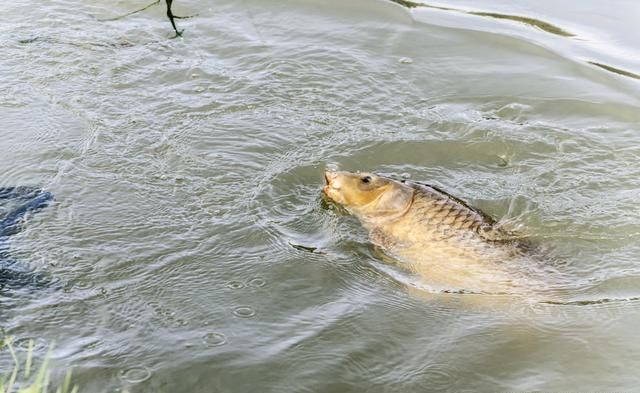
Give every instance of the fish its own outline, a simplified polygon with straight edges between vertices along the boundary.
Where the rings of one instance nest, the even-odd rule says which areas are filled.
[[[513,294],[531,287],[531,283],[514,266],[524,261],[531,254],[532,246],[521,234],[506,229],[489,215],[435,186],[406,180],[398,180],[366,172],[325,171],[323,193],[329,200],[343,207],[360,221],[363,227],[367,229],[372,243],[403,268],[418,276],[428,290],[439,292],[495,294]]]

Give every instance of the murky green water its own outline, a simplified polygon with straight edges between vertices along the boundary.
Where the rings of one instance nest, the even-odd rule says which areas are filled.
[[[176,1],[176,14],[199,14],[177,24],[186,30],[183,39],[168,39],[172,33],[160,6],[122,20],[99,21],[146,5],[142,2],[36,0],[5,3],[0,33],[0,169],[0,186],[35,183],[54,193],[57,203],[31,218],[24,232],[12,240],[13,254],[32,268],[43,271],[63,286],[17,302],[1,313],[0,327],[23,343],[34,337],[39,357],[53,341],[53,378],[57,381],[69,366],[85,392],[305,392],[548,391],[631,391],[638,388],[640,298],[640,51],[637,38],[638,2],[520,1],[510,4],[454,0],[410,8],[382,0],[332,1]],[[328,206],[319,196],[325,167],[369,170],[434,183],[499,217],[521,226],[544,246],[554,299],[565,305],[426,294],[390,273],[355,220]]]

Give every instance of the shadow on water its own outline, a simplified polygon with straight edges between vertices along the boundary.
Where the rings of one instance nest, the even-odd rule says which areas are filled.
[[[9,187],[0,189],[0,221],[0,298],[11,297],[20,291],[46,286],[48,281],[42,274],[31,270],[12,258],[9,252],[9,241],[11,236],[19,232],[28,213],[37,211],[49,205],[53,200],[53,195],[46,191],[32,187]]]

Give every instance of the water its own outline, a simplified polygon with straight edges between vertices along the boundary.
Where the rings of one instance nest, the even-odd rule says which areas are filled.
[[[0,99],[0,186],[37,185],[55,194],[56,203],[30,218],[25,230],[12,239],[12,256],[53,279],[59,287],[21,298],[0,313],[2,329],[24,344],[34,337],[38,357],[55,341],[52,362],[54,382],[73,366],[75,379],[86,392],[214,392],[630,391],[638,387],[640,302],[640,212],[636,206],[640,190],[640,59],[636,30],[640,6],[631,0],[610,5],[595,1],[493,3],[450,0],[411,8],[385,1],[178,1],[174,13],[197,17],[177,21],[185,36],[174,40],[162,6],[120,20],[100,21],[145,6],[125,1],[9,1],[1,24]],[[522,228],[545,247],[555,304],[526,302],[521,299],[475,299],[455,294],[430,294],[416,288],[385,263],[357,223],[321,199],[322,172],[326,167],[369,170],[433,183]],[[0,366],[11,361],[3,351]]]

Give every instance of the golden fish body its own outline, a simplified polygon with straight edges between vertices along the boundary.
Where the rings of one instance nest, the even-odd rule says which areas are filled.
[[[509,262],[523,256],[524,244],[499,228],[494,220],[477,209],[435,187],[416,183],[398,181],[368,173],[327,172],[325,176],[327,183],[323,190],[329,198],[345,207],[350,213],[354,214],[369,231],[371,241],[387,253],[403,262],[403,266],[418,275],[427,286],[437,291],[465,291],[485,293],[513,293],[524,287],[522,280],[508,268]]]

